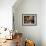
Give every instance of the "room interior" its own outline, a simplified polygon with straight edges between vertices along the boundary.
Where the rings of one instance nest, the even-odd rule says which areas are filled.
[[[45,16],[46,17],[46,13],[45,12],[46,12],[46,5],[45,5],[46,4],[46,1],[45,0],[7,0],[7,1],[6,0],[3,1],[3,0],[0,1],[0,46],[46,46],[46,36],[45,35],[46,35],[46,28],[45,28],[46,26],[45,25],[46,25],[46,21],[45,20],[46,20]],[[28,18],[33,16],[34,17],[34,22],[30,24],[26,21],[26,24],[24,23],[25,22],[25,20],[24,20],[25,18],[24,17],[27,17]],[[35,23],[35,22],[37,22]],[[24,17],[23,17],[24,16]],[[36,17],[35,16],[36,16]],[[25,25],[24,25],[25,24]],[[32,25],[31,24],[32,24]],[[36,24],[36,25],[35,25]]]

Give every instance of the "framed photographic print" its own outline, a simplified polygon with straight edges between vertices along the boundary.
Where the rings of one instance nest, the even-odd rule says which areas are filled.
[[[36,26],[37,24],[37,14],[22,14],[22,25],[25,26]]]

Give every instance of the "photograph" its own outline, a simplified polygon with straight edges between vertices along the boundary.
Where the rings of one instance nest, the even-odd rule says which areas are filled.
[[[37,16],[36,15],[38,14],[22,14],[22,25],[26,25],[24,26],[29,25],[30,26],[31,24],[32,26],[37,24]]]

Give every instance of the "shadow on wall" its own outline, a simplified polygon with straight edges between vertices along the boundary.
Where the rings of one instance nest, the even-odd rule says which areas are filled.
[[[22,0],[17,0],[15,4],[14,4],[12,8],[15,9],[19,7],[17,6],[21,6],[19,5],[24,1]]]

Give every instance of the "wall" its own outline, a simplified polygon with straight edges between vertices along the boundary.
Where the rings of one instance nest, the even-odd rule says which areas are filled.
[[[41,36],[42,40],[41,38],[42,42],[42,46],[46,46],[46,0],[41,0]]]
[[[6,27],[10,29],[12,29],[12,8],[13,4],[17,1],[15,0],[0,0],[0,27]]]
[[[14,21],[15,19],[14,25],[15,23],[15,31],[17,28],[18,32],[22,32],[23,34],[23,36],[26,40],[26,38],[29,39],[34,40],[36,44],[36,46],[41,46],[41,36],[40,31],[41,33],[41,28],[40,23],[41,25],[40,21],[41,23],[41,12],[40,14],[41,10],[41,1],[39,0],[23,0],[23,2],[21,2],[19,6],[18,4],[17,7],[13,7]],[[22,14],[37,14],[37,26],[22,26]],[[13,5],[15,6],[17,5],[15,5]]]

